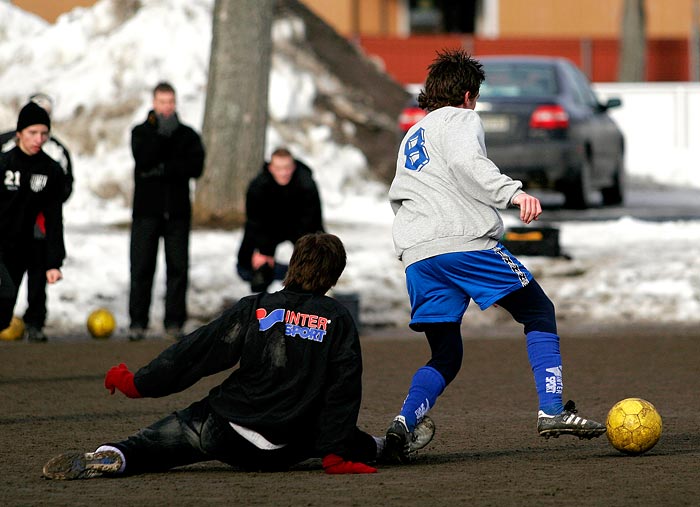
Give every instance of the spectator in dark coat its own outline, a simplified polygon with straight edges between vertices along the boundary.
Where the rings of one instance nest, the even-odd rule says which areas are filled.
[[[287,265],[275,261],[275,251],[278,245],[286,241],[294,242],[305,234],[324,231],[319,193],[310,168],[294,158],[286,148],[278,148],[272,153],[270,162],[263,165],[260,173],[250,182],[246,196],[246,221],[244,235],[238,254],[237,272],[242,279],[251,282],[252,292],[261,292],[266,290],[273,280],[283,280],[287,270]]]
[[[149,323],[149,314],[159,241],[162,236],[164,240],[167,274],[164,321],[165,335],[178,340],[182,335],[182,328],[187,319],[186,294],[188,285],[189,241],[191,222],[190,179],[200,177],[203,171],[205,154],[200,137],[192,128],[181,123],[176,112],[175,89],[169,83],[159,83],[153,91],[153,108],[148,114],[146,121],[133,129],[131,142],[135,165],[135,180],[130,250],[131,280],[129,305],[130,321],[129,339],[133,341],[143,339]]]

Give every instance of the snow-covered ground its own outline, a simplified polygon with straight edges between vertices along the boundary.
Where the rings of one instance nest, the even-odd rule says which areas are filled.
[[[90,9],[75,9],[51,25],[4,2],[0,3],[0,127],[13,128],[18,110],[32,92],[43,91],[55,97],[55,133],[73,150],[76,187],[64,210],[68,256],[63,269],[65,279],[49,289],[48,333],[83,330],[88,312],[104,305],[114,313],[120,328],[128,327],[128,222],[131,211],[123,193],[131,187],[130,126],[143,120],[150,104],[150,90],[157,81],[170,80],[178,91],[180,118],[201,131],[204,106],[213,0],[141,0],[142,7],[134,16],[125,16],[117,1],[102,0]],[[588,320],[600,323],[643,322],[696,322],[700,321],[700,221],[653,223],[624,218],[615,221],[560,223],[562,247],[572,260],[537,257],[522,258],[556,304],[560,320]],[[352,146],[333,143],[326,128],[313,126],[314,76],[298,72],[279,55],[274,56],[271,77],[271,97],[277,106],[273,114],[307,120],[305,143],[288,142],[279,131],[268,127],[268,152],[278,144],[288,144],[297,156],[310,164],[320,188],[328,230],[339,235],[347,247],[349,263],[336,291],[359,294],[363,324],[404,326],[410,316],[402,269],[394,255],[390,230],[392,217],[384,186],[369,179],[364,155]],[[224,303],[247,294],[248,287],[235,274],[234,262],[242,232],[198,231],[192,232],[189,307],[192,327],[216,314]],[[164,262],[161,252],[151,315],[153,329],[160,329],[164,283]],[[483,323],[503,318],[495,309],[482,312],[472,307],[465,318]],[[301,27],[288,21],[278,21],[273,29],[276,39],[292,36]],[[131,104],[136,112],[124,122],[115,120],[122,104]],[[23,287],[15,311],[21,315],[27,304]],[[286,244],[278,253],[281,258],[289,257],[291,246]],[[506,214],[506,225],[518,225],[513,214]]]

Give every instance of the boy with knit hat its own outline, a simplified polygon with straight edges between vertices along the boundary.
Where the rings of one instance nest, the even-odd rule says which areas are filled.
[[[48,138],[51,124],[48,113],[34,102],[29,102],[19,113],[16,132],[16,147],[0,155],[0,173],[3,179],[0,188],[0,329],[6,328],[11,320],[20,283],[26,270],[33,239],[35,222],[38,214],[43,213],[45,220],[47,247],[47,259],[46,280],[51,284],[63,278],[60,269],[65,254],[62,219],[63,172],[60,166],[41,149]]]
[[[23,318],[26,330],[25,335],[29,341],[47,341],[43,330],[47,316],[46,245],[45,222],[44,215],[40,213],[37,217],[34,229],[34,236],[26,273],[27,305]],[[51,130],[48,140],[43,145],[41,149],[61,166],[64,178],[63,199],[64,204],[72,193],[74,180],[70,152]],[[38,92],[31,95],[28,100],[35,103],[44,109],[51,118],[53,107],[53,99],[45,93]],[[16,146],[17,134],[15,128],[0,134],[0,152],[7,152]]]

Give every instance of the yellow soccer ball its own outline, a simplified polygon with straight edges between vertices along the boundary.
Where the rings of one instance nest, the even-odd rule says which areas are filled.
[[[105,339],[110,337],[116,326],[116,322],[112,313],[108,310],[104,308],[99,308],[90,313],[87,320],[87,329],[92,337],[98,339]]]
[[[640,398],[627,398],[616,403],[610,410],[606,419],[607,437],[613,447],[623,453],[631,455],[639,455],[654,447],[661,437],[662,431],[662,418],[652,403]]]
[[[22,319],[17,316],[13,316],[10,325],[6,328],[0,332],[0,340],[10,341],[19,340],[23,338],[25,330],[25,325]]]

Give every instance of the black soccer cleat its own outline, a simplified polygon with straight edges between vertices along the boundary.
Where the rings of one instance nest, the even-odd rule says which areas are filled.
[[[569,435],[576,436],[580,439],[590,439],[601,436],[606,430],[605,425],[595,421],[578,416],[574,401],[569,400],[565,405],[563,411],[556,415],[547,415],[543,411],[539,411],[538,415],[537,428],[539,435],[547,439],[551,437],[557,438],[560,435]]]
[[[403,416],[400,415],[395,417],[386,432],[386,446],[384,455],[390,461],[406,464],[410,462],[410,443],[411,439],[410,434]]]

